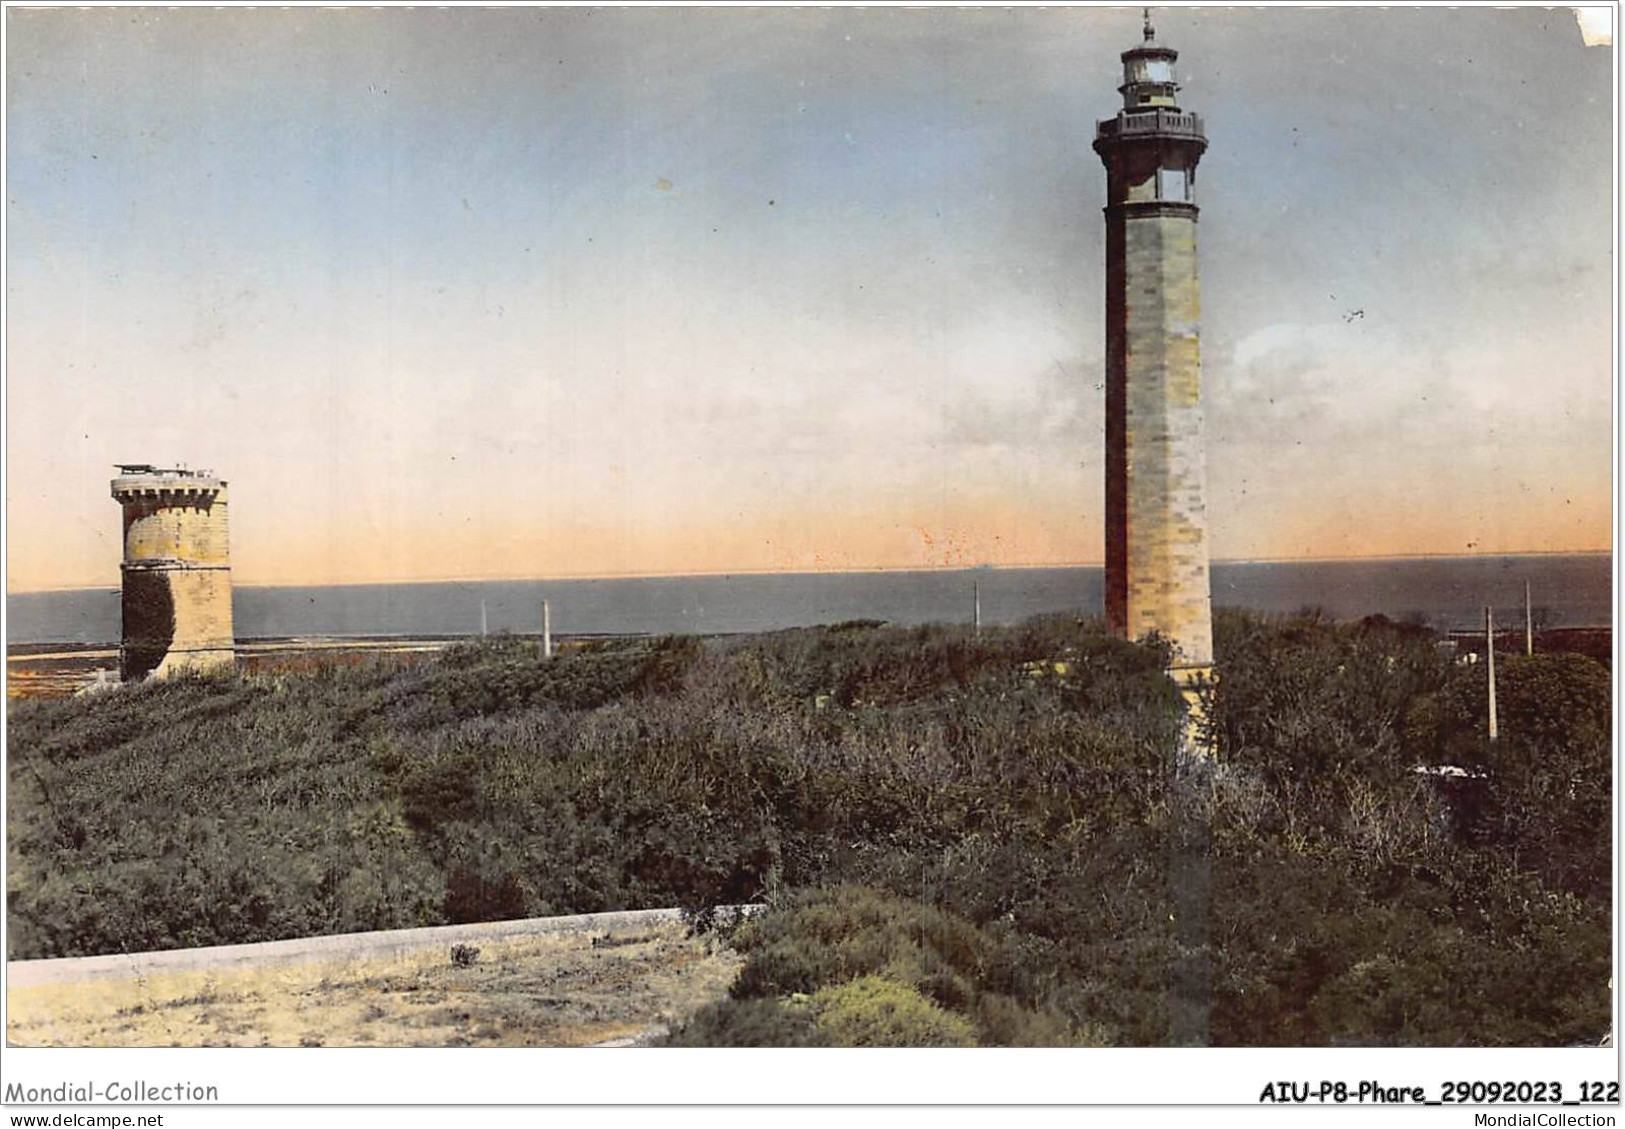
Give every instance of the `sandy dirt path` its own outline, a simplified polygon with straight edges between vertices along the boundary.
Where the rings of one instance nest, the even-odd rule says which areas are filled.
[[[619,920],[542,932],[513,928],[529,922],[403,931],[410,943],[391,943],[392,934],[368,934],[80,961],[56,961],[18,962],[8,966],[8,1040],[24,1046],[544,1046],[641,1045],[705,1004],[724,997],[741,961],[735,953],[710,937],[692,937],[674,913],[595,915]],[[454,961],[452,945],[476,948],[477,955]],[[251,960],[252,950],[272,950]]]

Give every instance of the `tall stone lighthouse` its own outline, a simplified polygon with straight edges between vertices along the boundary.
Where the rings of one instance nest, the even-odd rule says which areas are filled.
[[[1107,169],[1105,612],[1111,630],[1135,640],[1156,631],[1174,645],[1172,676],[1185,687],[1212,666],[1212,636],[1199,354],[1196,169],[1206,145],[1201,118],[1176,104],[1175,51],[1158,43],[1147,11],[1142,44],[1123,53],[1123,107],[1114,118],[1098,122],[1094,147]]]
[[[110,487],[123,512],[122,615],[121,678],[128,682],[148,676],[163,677],[183,671],[204,671],[232,667],[235,658],[227,517],[227,482],[209,473],[124,463]]]

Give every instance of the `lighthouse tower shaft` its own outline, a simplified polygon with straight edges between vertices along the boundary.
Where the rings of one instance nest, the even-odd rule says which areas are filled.
[[[1176,105],[1175,51],[1157,44],[1148,21],[1143,44],[1122,54],[1124,107],[1115,118],[1099,122],[1094,146],[1108,174],[1106,326],[1106,617],[1113,631],[1135,640],[1157,632],[1173,645],[1173,672],[1193,674],[1212,665],[1212,638],[1203,427],[1200,387],[1197,207],[1194,201],[1195,168],[1206,146],[1201,119]]]

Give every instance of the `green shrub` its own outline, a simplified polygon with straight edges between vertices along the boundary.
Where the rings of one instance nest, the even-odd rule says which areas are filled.
[[[972,1024],[963,1017],[947,1011],[911,987],[880,976],[864,976],[833,986],[822,988],[811,997],[810,1006],[820,1033],[831,1045],[849,1047],[960,1047],[976,1045]]]
[[[825,1032],[819,1029],[813,1012],[805,1000],[752,999],[732,1000],[706,1006],[676,1028],[662,1041],[665,1046],[712,1047],[805,1047],[830,1045]]]
[[[731,991],[735,1000],[812,998],[817,1002],[829,990],[849,983],[883,981],[917,993],[934,1005],[950,1011],[985,1045],[1049,1045],[1069,1042],[1071,1033],[1065,1018],[1038,1005],[1034,988],[1016,950],[1005,940],[949,912],[902,897],[858,886],[793,893],[782,907],[748,921],[735,934],[734,942],[747,959]]]

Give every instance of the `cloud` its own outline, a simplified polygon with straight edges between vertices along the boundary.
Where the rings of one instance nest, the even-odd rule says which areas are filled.
[[[1305,447],[1325,458],[1327,446],[1410,438],[1437,426],[1450,391],[1441,353],[1425,348],[1404,348],[1397,340],[1359,318],[1318,325],[1287,323],[1266,325],[1238,341],[1229,355],[1216,358],[1207,371],[1208,429],[1213,444],[1266,445],[1278,449]]]
[[[943,439],[948,445],[971,448],[1050,449],[1065,447],[1084,452],[1103,449],[1104,403],[1103,360],[1077,357],[1057,359],[1033,374],[1025,386],[1010,388],[1007,394],[997,399],[984,393],[970,392],[943,407]]]

